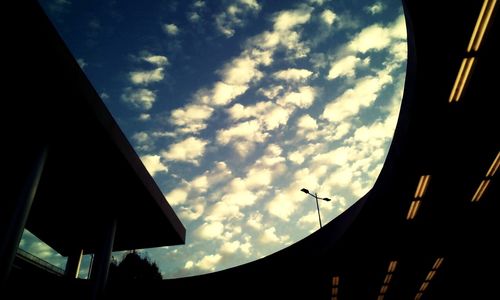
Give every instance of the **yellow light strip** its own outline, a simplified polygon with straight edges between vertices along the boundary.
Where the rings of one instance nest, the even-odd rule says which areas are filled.
[[[379,295],[377,298],[377,300],[383,300],[384,299],[384,295]]]
[[[423,294],[424,293],[418,292],[415,297],[415,300],[420,300]]]
[[[334,276],[332,279],[332,285],[334,286],[338,286],[339,284],[339,278],[338,276]]]
[[[494,176],[498,169],[500,165],[500,153],[499,151],[495,159],[489,169],[486,175],[486,177],[490,177]]]
[[[470,52],[477,39],[477,34],[482,22],[483,22],[484,13],[488,4],[489,0],[485,0],[483,3],[481,10],[475,25],[469,44],[467,48],[467,52]]]
[[[496,0],[485,0],[482,7],[479,15],[472,35],[466,52],[471,52],[471,50],[478,51],[479,48],[488,25],[493,11],[496,4]]]
[[[436,260],[433,266],[433,270],[437,270],[441,265],[444,259],[444,258],[441,257],[437,259]]]
[[[395,270],[397,265],[397,261],[391,261],[388,268],[388,273],[393,273]]]
[[[426,281],[424,282],[423,282],[421,286],[419,291],[422,292],[424,292],[427,288],[429,284],[430,283]]]
[[[384,284],[389,284],[392,278],[392,274],[387,274],[384,280]]]
[[[457,101],[458,102],[461,97],[462,93],[466,83],[468,80],[475,58],[473,57],[469,57],[471,58],[466,58],[467,62],[465,69],[465,70],[458,86],[458,90],[456,94],[455,101]]]
[[[414,196],[415,198],[419,198],[423,197],[424,194],[428,184],[430,177],[430,175],[422,175],[420,178],[416,191]]]
[[[332,290],[332,296],[337,296],[338,292],[338,288],[337,287],[333,287]]]
[[[482,197],[490,182],[489,178],[484,180],[482,180],[471,201],[474,202],[479,201]]]
[[[461,96],[466,83],[468,79],[475,59],[474,57],[469,57],[471,58],[464,58],[462,62],[461,66],[451,93],[450,95],[449,102],[456,101],[458,102]]]
[[[337,296],[332,296],[331,300],[338,300]]]
[[[413,200],[411,203],[410,207],[407,214],[407,220],[411,220],[415,218],[417,212],[420,205],[421,200]]]
[[[435,275],[436,273],[436,271],[432,270],[428,273],[428,274],[426,278],[426,281],[431,281]]]
[[[384,285],[381,287],[380,294],[385,294],[387,292],[388,286],[386,285]]]
[[[461,80],[463,72],[465,68],[467,62],[467,58],[464,58],[462,62],[456,79],[453,87],[449,98],[449,102],[451,102],[455,100],[456,91]]]

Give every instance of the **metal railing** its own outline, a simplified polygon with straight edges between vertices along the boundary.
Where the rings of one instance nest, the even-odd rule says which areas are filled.
[[[18,248],[17,252],[17,256],[22,259],[31,263],[40,268],[57,275],[64,275],[64,270],[28,252],[19,248]]]

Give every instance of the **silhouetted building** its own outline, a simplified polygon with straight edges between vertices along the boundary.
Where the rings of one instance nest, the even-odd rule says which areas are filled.
[[[20,1],[2,9],[3,19],[11,21],[3,36],[6,51],[3,70],[7,73],[4,88],[2,127],[4,143],[2,161],[4,184],[0,212],[0,283],[2,287],[2,299],[6,288],[21,282],[25,288],[24,292],[30,292],[30,285],[45,280],[39,276],[32,282],[23,277],[23,271],[10,271],[22,233],[26,228],[62,255],[68,257],[66,275],[75,278],[82,254],[95,252],[90,283],[94,285],[92,293],[100,293],[106,281],[112,251],[135,249],[184,244],[185,229],[92,86],[36,1]],[[57,288],[48,297],[57,296]],[[74,295],[66,295],[69,300],[78,296]],[[22,295],[23,290],[13,290]]]

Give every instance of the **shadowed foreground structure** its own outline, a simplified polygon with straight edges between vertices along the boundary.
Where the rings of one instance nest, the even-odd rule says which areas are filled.
[[[487,8],[494,1],[486,1],[485,13],[480,13],[484,2],[468,0],[453,5],[439,1],[404,0],[408,33],[408,67],[402,106],[394,138],[383,169],[372,190],[344,213],[307,238],[279,252],[254,262],[213,274],[155,282],[108,282],[107,297],[118,299],[153,299],[161,295],[173,299],[295,299],[300,295],[306,299],[490,299],[497,294],[496,284],[500,281],[498,270],[500,266],[498,239],[500,199],[498,183],[498,171],[500,143],[497,102],[498,40],[499,35],[498,20],[494,12],[481,45],[467,49],[479,15],[488,16]],[[53,282],[62,289],[86,290],[88,282],[70,280]],[[459,72],[469,79],[457,80],[466,84],[462,88],[459,84],[453,88]]]
[[[185,229],[98,95],[36,1],[18,1],[2,10],[3,20],[11,20],[8,28],[4,28],[5,51],[4,71],[8,74],[5,88],[9,97],[4,98],[3,113],[11,115],[2,119],[4,138],[7,144],[2,157],[2,167],[7,184],[2,190],[4,194],[0,203],[0,289],[22,283],[22,288],[12,288],[18,294],[35,292],[44,299],[60,296],[70,300],[82,294],[71,286],[92,286],[90,294],[99,295],[104,289],[112,251],[135,249],[184,244]],[[13,264],[18,244],[24,227],[62,255],[68,257],[65,279],[26,272],[26,260]],[[90,282],[75,281],[82,254],[94,253]]]

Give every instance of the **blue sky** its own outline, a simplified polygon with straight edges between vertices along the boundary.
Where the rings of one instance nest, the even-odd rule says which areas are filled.
[[[406,29],[400,1],[335,1],[331,0],[285,1],[240,0],[230,1],[112,1],[42,0],[42,5],[85,72],[187,229],[186,245],[143,250],[143,254],[157,262],[165,278],[188,276],[216,271],[239,265],[268,255],[301,239],[319,228],[315,198],[300,192],[301,187],[333,200],[320,203],[323,224],[329,222],[351,205],[371,188],[380,171],[390,144],[399,112],[406,67]],[[60,265],[63,261],[27,232],[20,246]]]

